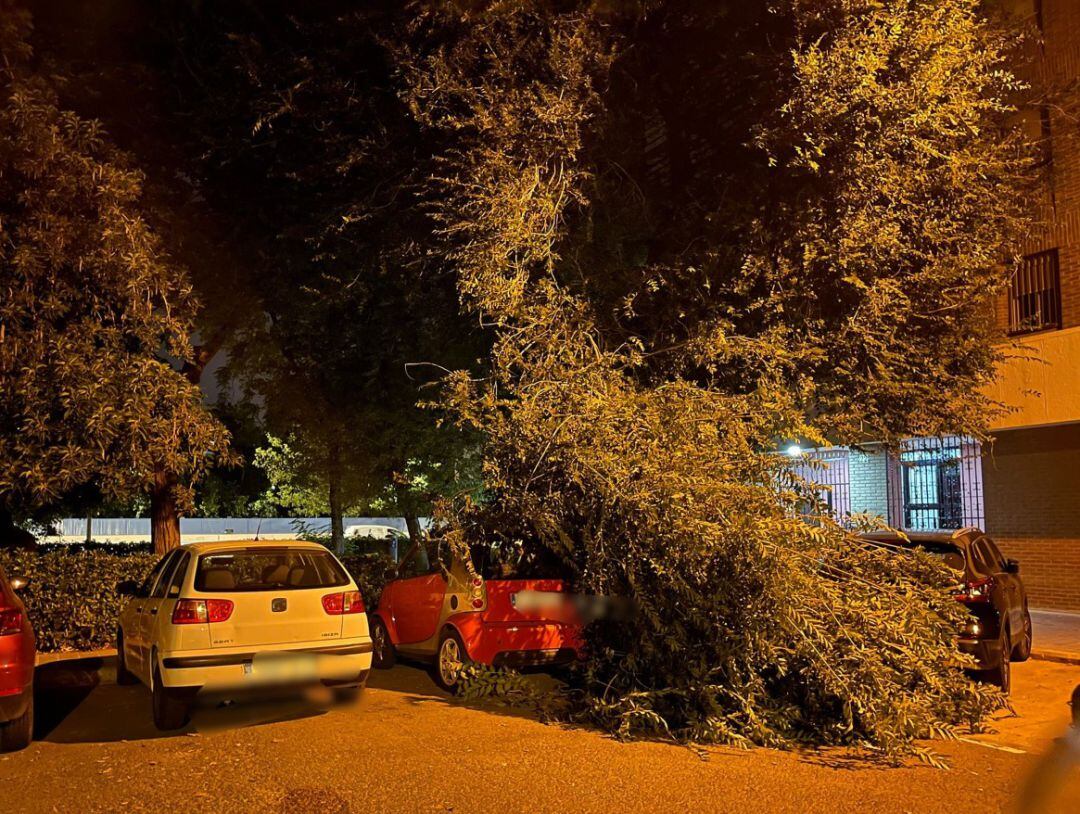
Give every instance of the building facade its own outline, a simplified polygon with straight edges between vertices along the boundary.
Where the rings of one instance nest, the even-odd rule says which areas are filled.
[[[828,466],[803,475],[820,484],[838,518],[863,513],[881,517],[894,527],[909,530],[948,530],[977,525],[992,535],[1006,556],[1019,560],[1032,607],[1080,612],[1080,102],[1080,0],[1001,0],[1007,11],[1037,30],[1021,72],[1027,74],[1040,102],[1023,111],[1024,122],[1044,147],[1046,183],[1040,200],[1031,202],[1040,224],[1022,250],[1023,258],[995,309],[1006,356],[987,395],[1010,409],[992,426],[993,440],[983,446],[969,438],[910,439],[895,456],[875,446],[818,450],[813,454]]]
[[[1010,348],[990,394],[1013,409],[993,427],[995,439],[982,460],[986,528],[1007,555],[1019,560],[1034,606],[1080,611],[1080,121],[1077,89],[1080,84],[1080,3],[1075,0],[1011,0],[1012,11],[1027,18],[1040,35],[1024,68],[1043,102],[1028,112],[1029,121],[1037,119],[1047,167],[1047,180],[1042,201],[1033,202],[1045,226],[1035,233],[996,313],[1000,329],[1024,349]]]

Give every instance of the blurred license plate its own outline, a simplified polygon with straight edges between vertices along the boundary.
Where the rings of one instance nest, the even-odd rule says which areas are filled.
[[[244,674],[259,680],[274,682],[298,681],[312,679],[317,675],[315,655],[307,654],[285,653],[271,653],[256,654],[251,663],[244,665]]]
[[[535,612],[554,611],[563,607],[567,600],[565,594],[561,592],[524,590],[512,594],[512,605],[518,610],[524,612],[537,611]]]

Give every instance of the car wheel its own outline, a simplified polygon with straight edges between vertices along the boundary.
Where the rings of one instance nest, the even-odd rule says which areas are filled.
[[[182,728],[188,721],[190,716],[190,704],[188,700],[182,697],[175,691],[163,685],[159,668],[154,655],[154,660],[152,688],[152,704],[154,725],[160,730],[166,731]]]
[[[1010,637],[1008,628],[1005,628],[1002,633],[1000,645],[1000,661],[998,667],[992,671],[992,679],[1001,689],[1006,696],[1010,694],[1011,690],[1011,652]]]
[[[460,690],[460,680],[462,671],[469,663],[467,652],[457,632],[451,629],[442,633],[436,655],[435,674],[436,681],[441,688],[455,694]]]
[[[1023,624],[1024,628],[1022,640],[1015,647],[1012,652],[1012,660],[1018,662],[1027,661],[1031,654],[1033,638],[1033,629],[1031,616],[1029,610],[1025,607]]]
[[[137,683],[137,678],[126,666],[126,657],[124,647],[124,643],[122,630],[118,628],[116,639],[117,654],[116,661],[116,683],[119,685],[131,685]]]
[[[32,692],[27,705],[22,715],[0,726],[0,752],[7,752],[20,750],[26,748],[32,740],[34,714],[33,709],[34,704]]]
[[[394,666],[396,662],[396,652],[390,638],[384,622],[378,617],[373,617],[370,631],[373,647],[373,653],[372,666],[377,669],[388,669]]]

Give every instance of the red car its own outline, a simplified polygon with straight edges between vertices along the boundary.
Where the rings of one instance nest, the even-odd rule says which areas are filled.
[[[33,681],[36,647],[34,635],[22,602],[16,594],[27,582],[17,577],[9,581],[0,567],[0,751],[6,752],[24,748],[31,742],[33,727]]]
[[[515,546],[494,547],[482,546],[473,548],[474,576],[463,562],[452,555],[445,543],[412,544],[399,566],[397,576],[384,587],[376,609],[368,615],[374,650],[373,667],[389,668],[399,655],[435,662],[435,678],[444,689],[456,691],[463,666],[470,663],[518,668],[569,663],[582,656],[581,623],[560,579],[544,576],[552,571]]]

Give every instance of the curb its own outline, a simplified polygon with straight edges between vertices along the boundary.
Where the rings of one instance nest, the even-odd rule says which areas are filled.
[[[35,659],[35,666],[42,666],[48,664],[65,661],[73,661],[87,659],[114,657],[117,652],[115,648],[108,648],[104,649],[89,651],[66,651],[38,653]]]
[[[1080,654],[1066,651],[1046,650],[1033,650],[1030,657],[1033,660],[1046,661],[1074,665],[1080,665]]]

